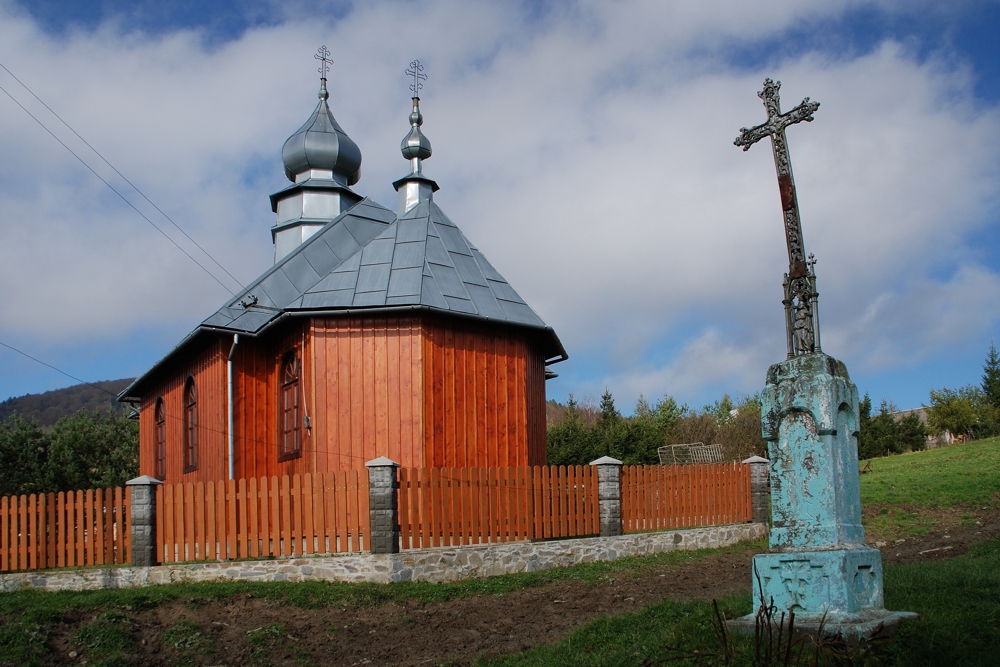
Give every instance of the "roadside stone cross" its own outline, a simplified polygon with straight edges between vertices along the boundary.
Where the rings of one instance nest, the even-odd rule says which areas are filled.
[[[757,94],[763,101],[768,114],[766,122],[751,128],[742,128],[734,144],[746,151],[754,144],[766,137],[771,137],[784,221],[789,262],[789,271],[785,278],[786,331],[789,357],[820,352],[814,266],[815,262],[812,256],[806,257],[796,192],[785,132],[785,127],[802,122],[811,122],[820,104],[806,97],[802,103],[786,113],[781,113],[779,91],[781,84],[768,78],[764,82],[764,89]]]

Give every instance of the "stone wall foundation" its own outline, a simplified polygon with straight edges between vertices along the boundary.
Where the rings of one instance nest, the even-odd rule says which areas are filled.
[[[767,535],[767,524],[750,523],[682,530],[587,538],[408,550],[401,553],[377,554],[365,553],[268,560],[170,564],[157,566],[74,569],[9,573],[0,575],[0,590],[38,589],[51,591],[132,588],[161,584],[215,581],[328,581],[385,583],[405,581],[445,582],[519,572],[537,571],[587,562],[610,561],[623,557],[673,551],[723,547]]]

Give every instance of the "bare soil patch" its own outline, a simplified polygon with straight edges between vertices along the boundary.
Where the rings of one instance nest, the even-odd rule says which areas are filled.
[[[960,505],[944,508],[930,508],[913,505],[897,505],[885,508],[875,505],[864,508],[863,516],[867,519],[886,515],[883,511],[907,513],[915,525],[930,527],[924,533],[901,536],[897,530],[880,531],[866,527],[866,538],[868,543],[881,549],[884,562],[894,563],[941,560],[967,553],[973,544],[997,537],[1000,533],[1000,508],[993,506],[988,507]]]
[[[750,569],[753,550],[722,554],[672,566],[648,566],[615,572],[594,583],[572,580],[558,580],[505,594],[461,597],[442,604],[392,603],[374,607],[344,606],[304,609],[246,595],[201,604],[179,599],[145,610],[125,610],[127,628],[135,643],[127,653],[132,664],[151,665],[468,665],[478,657],[517,652],[561,639],[573,629],[599,617],[635,611],[664,600],[708,600],[750,591]],[[887,563],[947,559],[966,552],[971,544],[1000,535],[1000,510],[973,508],[930,510],[913,507],[905,511],[931,513],[935,529],[897,543],[874,533],[869,542],[878,542]],[[73,640],[79,628],[94,621],[95,612],[69,614],[51,630],[49,645],[53,652],[50,664],[94,664],[94,656]],[[881,508],[867,508],[877,516]]]

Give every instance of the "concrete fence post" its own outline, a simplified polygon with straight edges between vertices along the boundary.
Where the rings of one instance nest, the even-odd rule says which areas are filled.
[[[369,542],[371,553],[376,554],[398,553],[400,546],[400,529],[398,513],[398,484],[396,470],[401,465],[384,456],[367,462],[369,478],[370,510]]]
[[[768,492],[769,460],[759,456],[753,456],[741,462],[750,466],[752,514],[752,522],[767,524],[769,520],[769,497]]]
[[[597,467],[598,481],[598,492],[600,527],[600,536],[614,536],[623,534],[623,530],[621,510],[621,475],[622,461],[605,456],[593,461],[589,464]]]
[[[156,499],[157,487],[163,484],[159,479],[144,475],[125,482],[126,486],[131,494],[131,516],[129,517],[131,541],[131,562],[132,566],[145,567],[152,566],[158,564],[156,525]]]

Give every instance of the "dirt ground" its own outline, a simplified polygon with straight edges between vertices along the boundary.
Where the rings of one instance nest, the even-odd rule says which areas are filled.
[[[708,600],[750,590],[751,551],[719,555],[669,568],[663,566],[616,573],[605,582],[556,581],[500,596],[476,596],[456,599],[444,604],[388,604],[374,608],[340,607],[300,609],[246,596],[195,606],[180,599],[146,611],[128,611],[125,623],[136,640],[135,665],[265,665],[269,664],[376,665],[470,664],[478,656],[517,652],[562,638],[574,628],[605,614],[629,613],[663,600]],[[971,544],[1000,534],[1000,510],[958,510],[935,510],[934,522],[942,529],[896,542],[872,534],[870,542],[878,542],[887,563],[947,559],[966,552]],[[69,615],[50,634],[53,664],[87,664],[86,652],[70,640],[80,627],[93,619],[93,612]]]

